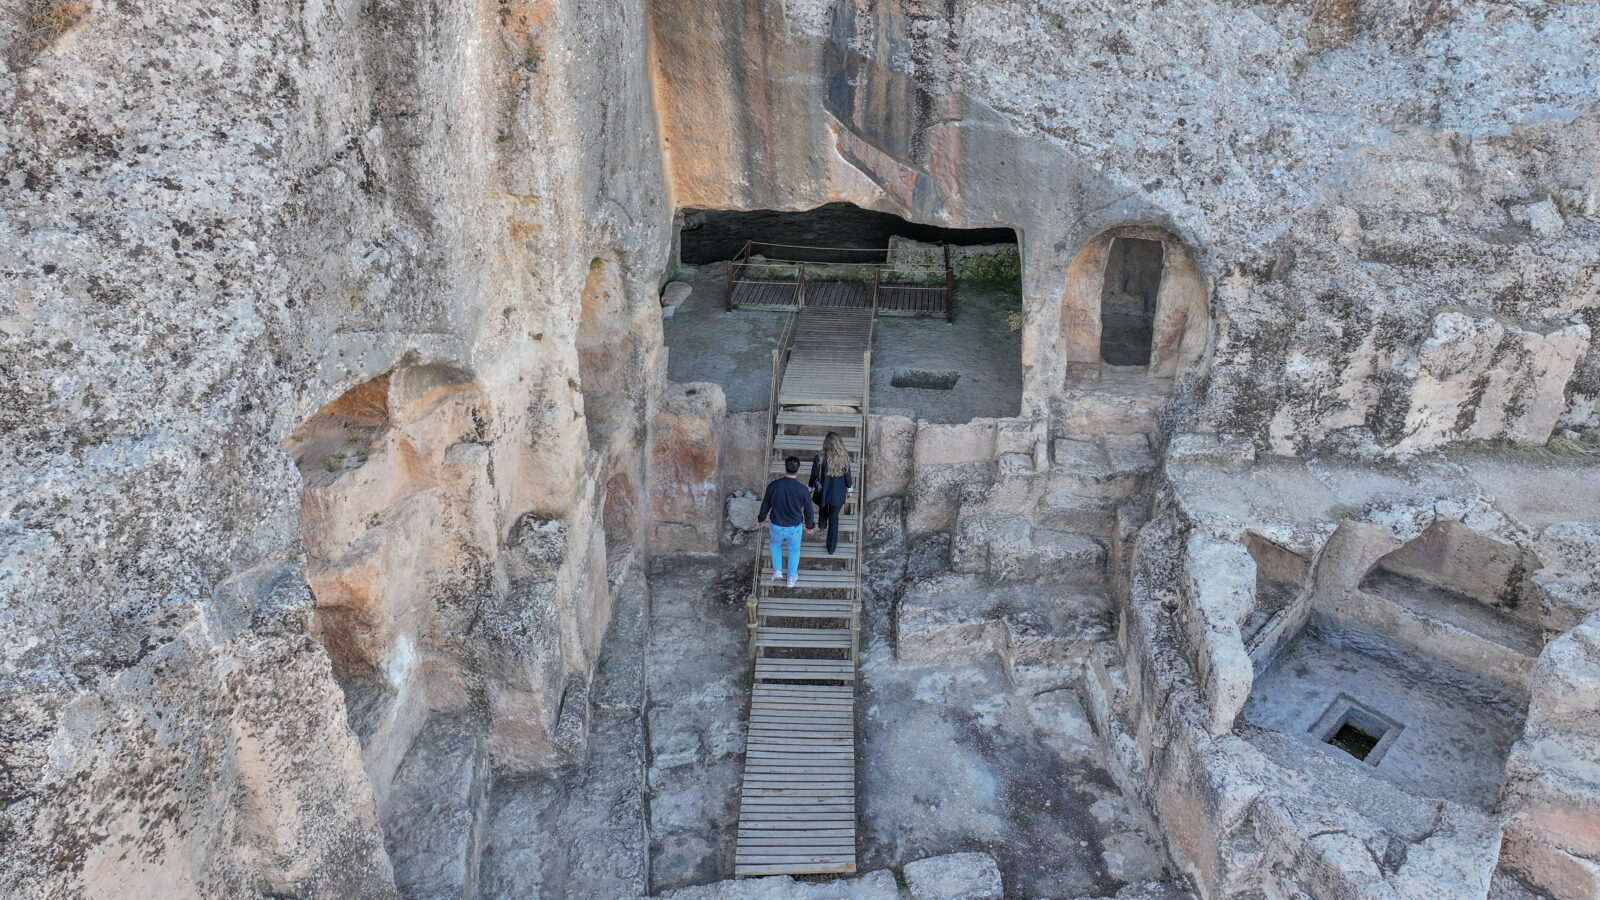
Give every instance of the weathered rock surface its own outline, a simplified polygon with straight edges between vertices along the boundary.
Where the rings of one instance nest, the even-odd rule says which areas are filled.
[[[657,294],[670,225],[644,51],[644,11],[517,3],[493,10],[443,4],[227,7],[176,1],[155,13],[129,6],[29,3],[0,8],[0,247],[1,478],[0,585],[10,638],[4,655],[6,771],[31,773],[8,793],[0,862],[0,892],[8,896],[394,896],[372,773],[392,770],[429,711],[473,708],[502,739],[487,744],[497,763],[519,768],[545,761],[570,672],[588,673],[608,614],[603,506],[642,484],[641,434],[656,386]],[[349,447],[321,453],[305,478],[283,450],[312,415],[353,387],[398,369],[464,372],[481,396],[482,429],[450,440],[409,413],[359,468]],[[527,514],[565,524],[551,565],[501,545]],[[323,475],[351,480],[331,504],[301,490]],[[637,406],[589,432],[580,416]],[[40,12],[69,12],[56,31],[39,32]],[[371,688],[340,690],[361,669]],[[342,639],[328,614],[349,613]]]
[[[830,3],[812,0],[743,20],[731,4],[667,3],[654,9],[654,33],[662,48],[663,122],[674,147],[673,177],[684,203],[711,208],[798,208],[841,197],[945,225],[1011,224],[1023,235],[1025,412],[1055,406],[1072,431],[1149,431],[1159,402],[1066,380],[1071,347],[1097,337],[1099,293],[1065,291],[1075,253],[1112,227],[1161,225],[1192,247],[1216,336],[1186,360],[1210,359],[1200,420],[1283,452],[1319,445],[1390,453],[1474,436],[1543,442],[1553,406],[1559,420],[1593,422],[1597,351],[1576,326],[1597,327],[1580,234],[1594,234],[1594,99],[1577,47],[1594,26],[1586,7],[1569,7],[1546,19],[1486,1],[1446,13],[1368,16],[1351,7],[1258,9],[1216,0],[1192,0],[1147,21],[1107,2],[1061,17],[1015,2],[963,2],[937,10],[899,2]],[[1497,351],[1505,376],[1439,391],[1422,363],[1437,318],[1451,308],[1527,323]],[[735,75],[746,70],[778,75],[762,103],[749,107]],[[942,112],[920,120],[904,116],[909,96]],[[1132,108],[1157,111],[1130,131],[1117,125]],[[1038,184],[1077,184],[1071,199],[1036,190]],[[1095,332],[1073,340],[1077,321]]]
[[[836,879],[823,883],[800,882],[788,876],[777,876],[721,881],[707,885],[681,888],[658,895],[665,900],[896,900],[901,896],[894,874],[887,870],[878,870],[860,876]]]
[[[722,389],[711,383],[673,384],[663,393],[652,429],[651,457],[653,481],[651,497],[652,549],[658,552],[714,552],[718,546],[722,514],[717,493],[722,423],[726,412]]]
[[[1109,626],[1107,602],[1094,588],[1073,588],[989,585],[984,579],[950,574],[908,583],[896,609],[894,638],[897,657],[908,662],[975,661],[990,655],[997,656],[1013,683],[1035,685],[1069,681],[1093,642],[1104,637]]]
[[[754,532],[760,527],[758,519],[761,503],[761,497],[753,492],[746,491],[728,496],[727,504],[727,520],[732,527],[745,532]]]
[[[392,801],[382,823],[395,873],[395,885],[402,896],[422,900],[440,900],[478,892],[478,867],[485,822],[489,775],[487,761],[468,721],[437,716],[419,733],[396,773]]]
[[[1509,815],[1500,857],[1503,864],[1531,884],[1559,898],[1578,897],[1600,893],[1600,714],[1592,700],[1600,690],[1600,615],[1595,615],[1547,645],[1536,669],[1525,737],[1512,749],[1501,803]]]
[[[692,285],[682,281],[675,281],[667,284],[663,289],[661,295],[661,304],[665,307],[676,307],[683,303],[692,294]]]
[[[993,858],[985,853],[969,852],[925,859],[909,863],[904,868],[904,877],[913,900],[1000,900],[1004,892],[1001,874]]]

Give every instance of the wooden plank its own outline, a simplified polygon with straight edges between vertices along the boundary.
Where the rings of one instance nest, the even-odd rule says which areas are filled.
[[[853,816],[855,800],[853,796],[819,796],[792,794],[773,794],[762,796],[741,794],[740,801],[742,806],[767,814],[820,815],[835,816],[845,812]]]
[[[849,427],[860,427],[860,416],[853,413],[832,413],[793,411],[782,411],[777,414],[777,425],[807,425]]]
[[[853,778],[825,778],[785,780],[783,776],[747,776],[741,787],[742,797],[848,798],[854,796],[855,783]]]
[[[850,734],[854,729],[854,715],[833,716],[817,711],[782,712],[759,710],[751,712],[750,723],[751,728],[760,727],[787,728],[796,734],[817,735]]]
[[[791,732],[774,731],[769,733],[747,733],[746,744],[748,749],[797,749],[812,748],[842,750],[854,748],[854,735],[849,733],[824,735],[818,734],[799,735]]]
[[[849,617],[853,612],[854,601],[849,598],[831,597],[794,597],[771,595],[760,597],[760,605],[775,609],[791,608],[811,611],[826,616]],[[775,585],[771,585],[773,590],[780,589]]]
[[[757,855],[736,857],[736,875],[777,874],[846,874],[856,871],[852,850],[847,858],[844,854],[832,856],[812,856],[797,858],[779,856]]]
[[[756,848],[769,848],[773,847],[803,849],[813,852],[847,852],[855,847],[856,835],[854,829],[844,828],[797,828],[788,830],[760,829],[739,832],[737,840],[740,848],[755,852],[767,852]]]
[[[824,724],[850,723],[854,721],[854,704],[848,704],[841,707],[825,704],[815,704],[780,706],[772,704],[761,704],[753,707],[750,714],[752,725],[761,724],[776,719],[797,719],[808,722],[816,722]]]
[[[798,874],[807,872],[824,873],[831,870],[820,868],[807,868],[829,865],[848,865],[851,872],[854,867],[854,846],[842,847],[836,845],[814,848],[799,847],[788,850],[766,846],[755,846],[744,852],[736,852],[736,873],[749,872],[753,867],[792,866],[784,871]]]
[[[793,730],[788,730],[779,734],[779,730],[787,725],[769,724],[766,722],[754,722],[750,727],[749,734],[754,735],[759,732],[761,737],[798,737],[798,733]],[[774,733],[765,733],[769,729]]]
[[[749,830],[779,831],[801,828],[853,828],[857,825],[853,810],[820,811],[811,809],[772,809],[752,807],[747,811],[750,818],[739,827],[757,826]]]
[[[745,855],[736,855],[736,875],[765,874],[826,874],[855,872],[854,849],[847,852],[831,850],[820,855],[803,853],[798,855],[771,854],[770,848],[761,848]]]
[[[791,720],[778,717],[767,717],[759,720],[753,719],[750,725],[789,729],[792,733],[809,737],[848,737],[854,735],[854,722],[828,723],[800,718]]]
[[[830,713],[821,709],[751,709],[750,714],[750,728],[759,727],[763,725],[791,727],[797,733],[828,733],[837,730],[851,730],[856,724],[856,715],[853,708],[839,713]]]
[[[808,800],[819,802],[853,801],[855,796],[854,785],[819,785],[805,787],[765,785],[750,785],[742,788],[742,798],[769,798],[786,797],[801,801]]]
[[[797,671],[833,671],[847,668],[853,670],[854,666],[849,660],[793,659],[773,659],[764,657],[758,660],[758,668],[787,668]]]
[[[744,786],[748,789],[766,788],[779,789],[789,788],[827,790],[852,790],[855,781],[854,766],[844,766],[817,772],[792,771],[766,772],[748,771],[744,773]]]
[[[769,669],[786,668],[793,671],[804,671],[827,672],[847,670],[853,671],[853,665],[850,660],[804,659],[778,659],[762,657],[758,659],[758,669]]]
[[[746,745],[753,747],[765,744],[788,744],[801,747],[809,745],[824,746],[853,745],[853,733],[800,733],[782,726],[755,725],[751,727],[747,733]]]
[[[742,813],[749,816],[751,822],[770,823],[779,825],[801,823],[823,825],[852,825],[856,824],[854,802],[846,801],[832,806],[794,807],[785,806],[781,807],[761,805],[766,801],[749,801],[742,806]]]
[[[855,861],[853,852],[848,854],[787,856],[771,854],[755,854],[737,857],[735,874],[826,874],[836,872],[846,873],[854,871]],[[811,868],[807,865],[837,864],[842,868]]]
[[[789,773],[815,775],[825,775],[841,780],[854,779],[855,767],[853,761],[848,761],[833,765],[823,765],[819,763],[805,764],[747,763],[745,770],[746,777],[753,775],[780,775]]]
[[[754,856],[787,857],[791,858],[798,857],[807,858],[820,855],[853,853],[855,846],[855,834],[842,835],[785,836],[752,834],[739,836],[736,857],[747,858]]]
[[[748,829],[741,827],[738,833],[738,841],[741,846],[771,846],[775,844],[797,847],[821,848],[825,847],[836,848],[841,845],[854,846],[857,830],[848,823],[828,822],[808,827],[807,823],[790,821],[785,823],[763,823],[766,827]]]
[[[781,705],[771,702],[756,701],[753,710],[761,712],[775,712],[783,714],[806,713],[816,713],[826,715],[835,715],[840,718],[854,718],[854,703],[847,701],[841,709],[828,701],[804,701],[791,705]]]
[[[761,619],[801,619],[824,620],[846,620],[853,614],[850,607],[813,607],[796,604],[772,604],[762,601],[756,611],[756,616]]]
[[[836,829],[853,828],[857,825],[853,809],[829,811],[803,810],[772,810],[751,808],[745,811],[749,818],[741,823],[741,829],[750,826],[749,831],[782,831],[803,828]]]
[[[761,832],[782,834],[797,833],[801,831],[814,831],[830,838],[843,838],[847,830],[851,837],[857,832],[854,823],[839,817],[821,818],[792,817],[788,818],[764,818],[750,822],[739,822],[739,834]]]
[[[753,693],[756,698],[773,698],[777,699],[790,698],[836,698],[853,702],[853,692],[849,687],[829,686],[756,686]]]
[[[854,572],[847,569],[824,569],[813,567],[807,568],[803,565],[800,569],[800,576],[794,589],[822,591],[836,591],[855,588]],[[767,562],[761,571],[762,579],[770,583],[771,571]],[[824,560],[807,560],[803,558],[802,563],[809,562],[818,563]]]
[[[771,626],[762,626],[756,631],[758,640],[764,639],[772,641],[787,640],[803,641],[803,645],[815,644],[829,646],[839,639],[849,637],[850,629],[791,628]]]
[[[780,751],[823,750],[839,752],[848,751],[854,753],[854,734],[829,736],[811,735],[802,737],[775,735],[768,735],[759,740],[746,738],[747,753],[767,750]]]
[[[828,702],[797,702],[782,704],[770,701],[764,702],[757,701],[751,708],[752,721],[759,718],[799,718],[821,722],[854,721],[854,705],[848,702],[843,704]]]
[[[842,714],[851,714],[854,708],[853,698],[846,696],[779,696],[757,693],[753,697],[752,708],[762,710],[814,710]]]
[[[770,603],[764,600],[758,604],[756,614],[758,618],[791,619],[834,619],[843,620],[849,618],[853,612],[848,600],[842,601],[845,605],[836,607],[809,606],[796,603]]]
[[[813,804],[805,806],[773,805],[766,800],[752,799],[742,804],[752,823],[772,823],[779,826],[795,823],[801,823],[855,825],[855,812],[853,804],[843,802],[835,804],[830,808]]]
[[[761,657],[757,659],[763,663],[784,663],[784,661],[820,661],[818,660],[774,660],[770,657]],[[789,687],[789,685],[783,684],[758,684],[754,687]],[[850,660],[820,660],[829,663],[850,663]],[[855,709],[852,704],[849,709]],[[837,687],[837,685],[830,685],[830,687]],[[847,684],[842,687],[851,687]],[[805,685],[805,687],[811,687],[811,685]]]
[[[816,712],[841,716],[853,716],[854,706],[852,698],[797,698],[789,699],[765,698],[759,696],[752,702],[752,711],[770,711],[787,713],[798,712]]]
[[[777,789],[782,790],[789,789],[813,791],[839,791],[854,790],[854,768],[842,773],[838,771],[810,773],[802,772],[744,772],[743,784],[744,790]]]
[[[854,782],[831,782],[813,781],[787,782],[748,780],[742,787],[742,797],[775,796],[790,796],[813,799],[820,798],[831,798],[837,800],[854,800]]]
[[[753,821],[854,821],[855,806],[853,801],[841,801],[829,804],[814,804],[797,805],[784,801],[777,801],[755,798],[743,801],[741,807],[751,816]]]
[[[752,702],[786,703],[790,702],[811,703],[819,702],[828,703],[837,702],[854,709],[853,691],[849,686],[827,685],[753,685]],[[842,693],[832,693],[832,691],[842,691]]]
[[[853,864],[853,847],[845,850],[830,847],[813,850],[808,848],[798,847],[787,850],[768,847],[753,848],[748,854],[736,854],[736,859],[740,865],[747,863],[758,863],[771,864],[786,861],[796,862],[801,861],[814,862],[828,860],[849,858]]]

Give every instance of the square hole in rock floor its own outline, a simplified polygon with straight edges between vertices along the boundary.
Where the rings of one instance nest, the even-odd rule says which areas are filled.
[[[1346,694],[1340,694],[1310,730],[1319,740],[1375,767],[1404,728],[1400,723],[1358,702]]]
[[[1358,759],[1365,760],[1380,740],[1381,735],[1372,735],[1346,721],[1326,742],[1348,753]]]

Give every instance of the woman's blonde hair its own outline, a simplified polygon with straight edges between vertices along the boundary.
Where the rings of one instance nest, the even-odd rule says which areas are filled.
[[[839,473],[842,477],[842,473],[848,470],[851,464],[851,457],[839,435],[835,432],[830,431],[825,437],[822,448],[823,454],[831,474]]]

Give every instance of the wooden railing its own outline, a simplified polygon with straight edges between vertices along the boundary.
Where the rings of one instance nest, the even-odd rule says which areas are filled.
[[[889,248],[839,248],[778,244],[746,240],[737,255],[726,263],[728,310],[736,309],[735,296],[739,285],[795,284],[794,309],[804,308],[807,283],[858,283],[871,285],[870,307],[876,312],[879,308],[879,298],[884,288],[892,288],[897,292],[943,293],[942,302],[933,299],[913,304],[925,312],[942,308],[947,321],[953,321],[955,313],[954,278],[949,246],[942,245],[943,264],[921,265],[891,262],[888,258]],[[819,259],[797,259],[804,251],[813,254],[855,254],[882,258],[876,261],[842,262]]]

